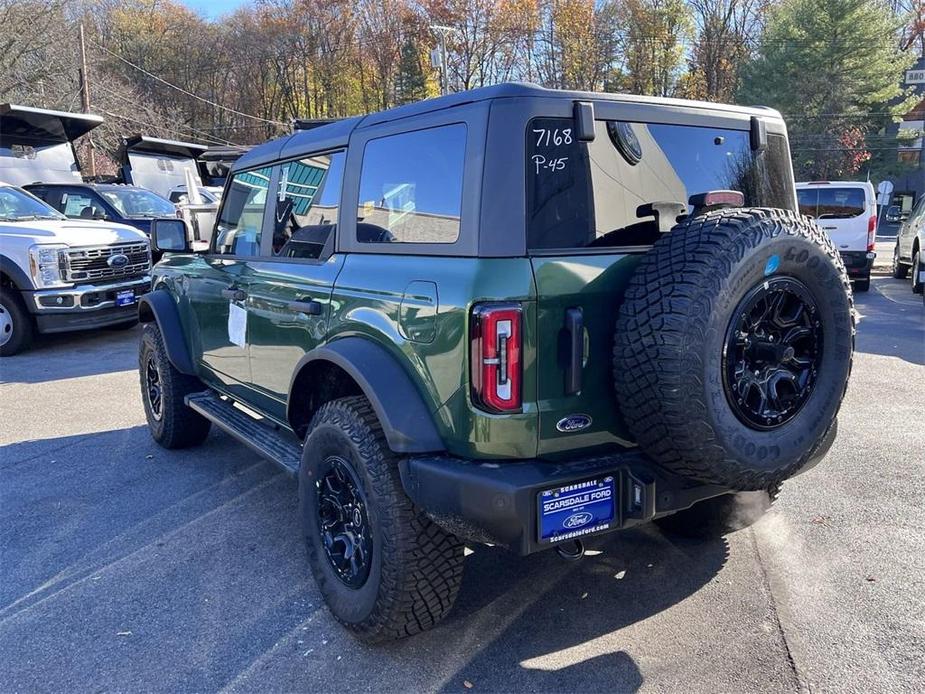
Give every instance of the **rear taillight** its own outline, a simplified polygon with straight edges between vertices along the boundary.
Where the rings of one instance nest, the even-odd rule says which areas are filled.
[[[471,352],[470,363],[472,400],[477,407],[491,412],[506,413],[521,411],[522,403],[522,310],[518,304],[481,304],[473,308],[471,320]]]
[[[877,225],[877,216],[873,216],[869,218],[868,229],[868,234],[867,251],[870,252],[874,251],[875,247],[875,240]]]

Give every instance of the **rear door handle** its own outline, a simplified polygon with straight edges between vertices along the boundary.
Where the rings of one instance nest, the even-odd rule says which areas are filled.
[[[233,301],[242,302],[247,299],[247,293],[242,289],[234,287],[230,287],[221,291],[222,297]]]
[[[319,302],[315,300],[310,300],[306,301],[290,301],[287,306],[290,311],[302,313],[309,315],[321,315],[323,312],[323,305]]]

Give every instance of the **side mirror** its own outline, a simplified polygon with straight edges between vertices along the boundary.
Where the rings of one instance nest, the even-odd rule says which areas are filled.
[[[151,222],[151,243],[153,251],[168,252],[189,252],[191,248],[186,223],[179,219],[156,219]]]

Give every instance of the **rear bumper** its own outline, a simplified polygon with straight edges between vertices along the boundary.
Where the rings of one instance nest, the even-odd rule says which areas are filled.
[[[872,252],[862,251],[842,251],[840,254],[845,265],[849,277],[853,279],[862,279],[869,278],[876,254]]]
[[[538,495],[543,491],[602,476],[613,476],[615,483],[615,513],[613,521],[606,532],[631,527],[688,507],[699,501],[728,492],[727,488],[701,484],[662,471],[637,451],[576,461],[560,462],[529,460],[511,462],[475,461],[449,457],[416,457],[405,459],[400,465],[402,482],[408,496],[439,525],[465,539],[503,546],[523,556],[555,545],[539,539],[537,502]]]

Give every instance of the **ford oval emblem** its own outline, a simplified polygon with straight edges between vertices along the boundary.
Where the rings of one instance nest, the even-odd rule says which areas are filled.
[[[120,269],[126,267],[129,263],[129,259],[125,254],[117,253],[119,254],[114,254],[108,257],[107,262],[106,260],[108,266],[115,269]]]
[[[568,529],[576,529],[585,526],[593,520],[593,514],[583,511],[574,514],[565,519],[563,526]]]
[[[584,430],[590,426],[592,422],[592,417],[582,414],[574,414],[563,418],[558,421],[556,425],[557,430],[564,433],[572,433]]]

